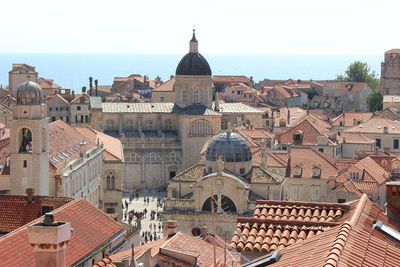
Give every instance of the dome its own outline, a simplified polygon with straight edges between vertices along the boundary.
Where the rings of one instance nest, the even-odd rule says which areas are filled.
[[[22,105],[36,105],[43,104],[44,101],[43,96],[43,92],[40,86],[36,83],[31,81],[28,81],[21,84],[16,88],[15,92],[15,96],[17,100],[17,104]]]
[[[211,75],[211,69],[207,61],[200,53],[196,52],[190,52],[183,57],[179,63],[176,70],[176,75]]]
[[[217,161],[219,155],[221,154],[224,162],[247,162],[252,161],[252,154],[249,146],[246,141],[241,135],[229,131],[220,134],[213,138],[209,145],[207,149],[206,156],[206,161]]]
[[[176,70],[176,75],[211,75],[211,69],[207,61],[198,51],[198,42],[195,36],[195,31],[193,28],[193,35],[190,41],[190,46],[189,53],[184,56],[179,63]]]

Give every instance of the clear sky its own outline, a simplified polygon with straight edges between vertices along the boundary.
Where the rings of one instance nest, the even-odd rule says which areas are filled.
[[[305,54],[348,55],[383,55],[384,51],[400,47],[399,20],[400,0],[281,0],[277,1],[265,0],[147,0],[140,1],[132,0],[7,0],[0,4],[0,52],[126,53],[144,53],[179,54],[187,50],[193,24],[195,24],[200,51],[207,54]]]

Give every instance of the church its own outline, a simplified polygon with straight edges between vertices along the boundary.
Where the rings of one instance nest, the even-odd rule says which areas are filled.
[[[259,128],[265,125],[263,111],[241,103],[218,103],[218,99],[213,100],[214,96],[212,80],[212,72],[207,60],[198,52],[198,41],[193,30],[193,36],[189,43],[189,52],[181,60],[177,66],[175,76],[165,83],[173,86],[172,90],[166,98],[162,97],[155,102],[149,103],[101,103],[91,104],[91,127],[121,140],[124,148],[126,167],[126,175],[123,187],[128,190],[143,189],[155,189],[165,187],[170,179],[176,176],[176,174],[198,163],[202,147],[213,136],[221,132],[221,125],[229,122],[233,125],[241,125],[245,124],[250,127]],[[164,102],[167,98],[170,102]]]

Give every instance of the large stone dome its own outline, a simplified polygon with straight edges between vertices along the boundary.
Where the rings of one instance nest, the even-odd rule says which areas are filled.
[[[211,69],[207,61],[200,53],[196,52],[192,52],[187,54],[181,59],[181,60],[178,65],[176,71],[176,75],[212,75]]]
[[[190,41],[190,46],[189,53],[184,56],[179,63],[176,70],[176,75],[212,75],[211,69],[207,61],[198,51],[198,42],[195,36],[195,32],[193,29],[193,35]]]
[[[218,135],[212,139],[207,149],[206,154],[206,161],[217,161],[219,155],[222,155],[224,162],[248,162],[252,161],[252,154],[249,146],[245,139],[241,135],[228,131]]]
[[[27,81],[19,85],[15,90],[15,95],[17,102],[18,105],[39,105],[44,103],[43,92],[40,86],[36,83],[31,81]]]

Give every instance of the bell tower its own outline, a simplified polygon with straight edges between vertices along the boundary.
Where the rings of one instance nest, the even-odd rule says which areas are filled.
[[[30,81],[20,84],[14,91],[14,96],[18,100],[13,109],[13,118],[10,123],[11,132],[10,141],[10,148],[11,194],[16,195],[25,195],[26,189],[31,188],[35,191],[35,194],[44,196],[49,195],[49,189],[48,170],[49,162],[48,155],[49,151],[48,144],[48,129],[47,106],[44,102],[42,90],[38,84]]]

